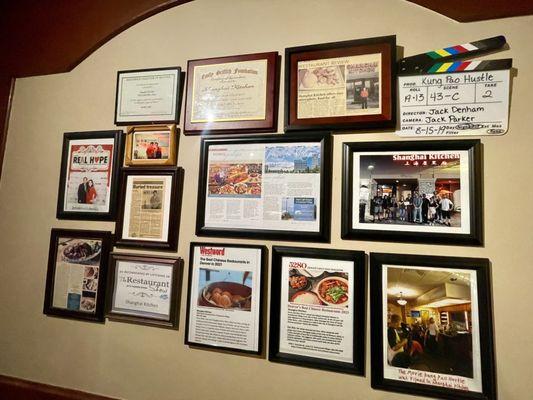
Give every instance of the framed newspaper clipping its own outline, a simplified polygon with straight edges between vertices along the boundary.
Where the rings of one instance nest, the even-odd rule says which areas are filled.
[[[272,361],[364,376],[365,368],[365,330],[366,294],[365,254],[361,251],[353,251],[273,246],[272,263],[269,360]]]
[[[131,167],[122,169],[121,182],[121,208],[118,215],[116,226],[116,246],[126,247],[156,248],[177,251],[178,233],[181,211],[181,204],[183,189],[183,169],[179,167],[154,167],[148,168]]]
[[[395,127],[396,59],[396,36],[391,36],[379,37],[289,48],[285,52],[285,131],[302,130],[348,130],[384,128],[391,128]]]
[[[48,315],[84,320],[94,322],[104,322],[104,312],[106,288],[107,266],[112,237],[111,232],[82,230],[58,229],[53,228],[51,232],[49,251],[48,267],[43,312]]]
[[[267,246],[195,242],[190,244],[189,271],[185,344],[200,348],[212,348],[244,353],[260,355],[263,349],[265,297],[267,254]]]
[[[261,136],[202,140],[201,152],[196,232],[197,236],[214,236],[324,242],[328,242],[330,237],[331,158],[331,137],[329,133],[308,133],[299,135],[267,135]]]
[[[116,200],[118,188],[118,177],[123,155],[122,136],[124,132],[120,130],[106,131],[70,132],[64,134],[57,208],[56,215],[58,219],[97,220],[114,220],[116,212]]]
[[[277,52],[262,53],[193,60],[188,61],[187,78],[187,89],[184,134],[202,134],[264,132],[274,132],[277,128],[278,64],[279,56]]]
[[[172,329],[178,329],[179,319],[179,310],[183,262],[181,258],[167,258],[136,254],[112,253],[110,259],[109,275],[107,291],[106,317],[111,320]]]

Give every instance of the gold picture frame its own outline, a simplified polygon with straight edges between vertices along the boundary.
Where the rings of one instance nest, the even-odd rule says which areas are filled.
[[[178,130],[175,124],[169,125],[158,125],[132,126],[128,128],[126,136],[125,161],[125,166],[175,166],[177,163],[178,137]]]

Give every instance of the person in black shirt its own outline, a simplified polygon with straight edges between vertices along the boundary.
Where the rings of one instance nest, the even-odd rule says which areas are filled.
[[[388,345],[388,352],[387,357],[389,364],[395,367],[408,368],[411,363],[411,356],[403,350],[409,341],[405,337],[403,340],[400,336],[401,329],[400,328],[401,319],[399,315],[393,314],[387,331]]]

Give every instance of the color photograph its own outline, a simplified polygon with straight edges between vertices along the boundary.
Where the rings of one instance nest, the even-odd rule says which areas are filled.
[[[166,160],[169,156],[170,131],[162,131],[156,132],[133,132],[133,155],[132,160],[150,160],[154,159],[159,160]]]
[[[321,149],[320,145],[311,145],[309,146],[300,145],[296,146],[265,146],[265,173],[319,173],[321,161]]]
[[[208,197],[226,197],[249,198],[261,198],[262,170],[262,163],[214,163],[209,165],[208,188]]]
[[[249,271],[225,270],[215,270],[200,268],[199,273],[198,290],[200,294],[198,300],[198,306],[205,307],[210,307],[243,311],[251,311],[253,278],[253,272]]]

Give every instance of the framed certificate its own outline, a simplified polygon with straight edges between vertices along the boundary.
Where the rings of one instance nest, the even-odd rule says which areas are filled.
[[[178,167],[156,167],[150,168],[130,167],[122,169],[121,182],[121,208],[118,215],[116,226],[116,246],[123,247],[133,247],[156,248],[170,250],[177,250],[178,233],[181,211],[181,204],[183,189],[183,169]]]
[[[45,297],[43,311],[47,315],[97,322],[104,322],[104,310],[106,289],[107,265],[112,236],[112,232],[62,229],[52,229],[50,241]]]
[[[342,222],[342,238],[346,239],[472,245],[481,245],[483,241],[482,227],[481,176],[481,144],[479,140],[446,140],[442,141],[406,141],[402,142],[344,143],[344,159]]]
[[[119,130],[109,131],[71,132],[64,134],[57,208],[56,215],[58,219],[94,220],[114,220],[116,212],[116,200],[118,188],[118,176],[123,157],[122,138],[123,132]]]
[[[181,67],[167,67],[150,69],[119,71],[117,75],[117,80],[115,110],[115,125],[134,125],[150,123],[174,124],[179,122],[180,99],[182,88]]]
[[[213,236],[325,242],[329,241],[330,232],[331,158],[331,137],[329,133],[309,133],[296,136],[276,135],[202,140],[198,197],[196,235],[201,236]]]
[[[178,329],[179,319],[179,306],[181,283],[183,261],[178,259],[128,254],[111,253],[106,311],[106,317],[111,320],[121,321],[174,329]]]
[[[453,400],[493,400],[497,398],[493,332],[490,263],[488,259],[395,254],[370,253],[371,347],[372,387],[380,390]]]
[[[364,375],[365,367],[365,325],[366,297],[365,252],[274,246],[272,252],[272,263],[269,361],[279,362],[359,375]]]
[[[285,50],[285,131],[300,130],[349,130],[383,128],[395,128],[396,58],[396,36],[385,36],[372,38],[289,48]]]
[[[265,300],[263,287],[266,283],[265,276],[267,250],[265,246],[212,243],[190,243],[190,257],[185,344],[197,347],[214,348],[252,354],[261,354],[263,343],[263,313]]]
[[[189,61],[187,72],[187,95],[185,115],[185,134],[206,134],[240,132],[274,132],[277,128],[277,75],[278,52],[273,52],[263,53],[223,57]]]
[[[135,126],[129,127],[126,138],[125,165],[141,165],[145,166],[152,165],[176,165],[179,134],[175,124],[170,125],[155,125]]]

